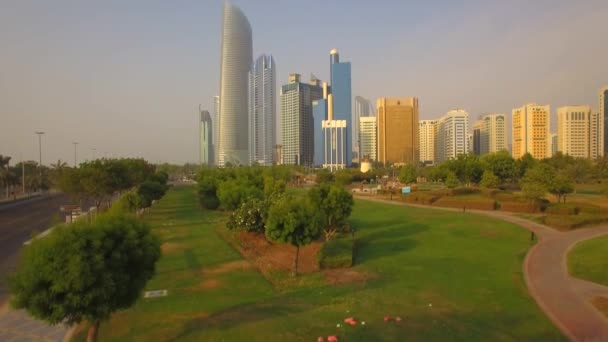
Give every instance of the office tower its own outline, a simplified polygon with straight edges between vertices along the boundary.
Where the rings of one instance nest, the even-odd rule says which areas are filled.
[[[438,120],[437,136],[435,153],[436,163],[441,163],[447,160],[456,158],[459,154],[466,154],[468,150],[467,142],[468,130],[468,113],[464,110],[456,109],[458,110],[451,110]]]
[[[339,54],[336,48],[330,51],[330,63],[331,93],[333,96],[333,106],[334,120],[346,120],[346,156],[347,166],[351,165],[353,158],[352,154],[354,143],[352,120],[352,100],[351,77],[351,66],[350,62],[340,62]]]
[[[348,145],[347,124],[346,120],[335,120],[333,111],[334,107],[333,94],[327,94],[327,120],[322,120],[323,140],[323,148],[324,160],[323,167],[328,168],[332,171],[345,168],[349,163],[347,151]]]
[[[199,112],[200,116],[199,125],[199,165],[212,165],[213,161],[213,147],[212,140],[213,136],[212,131],[212,121],[211,116],[208,111],[202,110],[199,105]]]
[[[360,157],[362,157],[359,152],[360,148],[360,118],[369,116],[373,114],[370,101],[360,96],[355,96],[354,101],[353,126],[352,132],[353,136],[353,162],[360,162]]]
[[[219,144],[219,165],[223,166],[229,162],[233,164],[247,164],[249,160],[248,145],[249,141],[248,134],[248,85],[249,73],[252,61],[252,30],[247,18],[239,8],[227,1],[224,6],[221,48],[220,93],[221,104],[220,109],[219,132],[218,140]]]
[[[600,89],[599,96],[599,110],[597,118],[598,126],[597,131],[598,129],[598,156],[608,155],[608,85]]]
[[[312,109],[313,101],[321,99],[323,91],[318,80],[312,79],[310,84],[300,82],[300,74],[291,74],[289,78],[289,83],[281,87],[280,98],[282,122],[282,143],[283,163],[293,165],[304,165],[309,166],[313,164],[314,145],[313,116]]]
[[[276,68],[275,61],[271,55],[261,55],[255,62],[249,75],[249,162],[267,166],[273,165],[273,148],[276,144],[275,139],[275,129],[274,129],[276,113],[276,77],[275,79]]]
[[[512,154],[513,158],[518,159],[529,152],[535,159],[543,159],[549,156],[550,150],[549,134],[550,122],[550,105],[539,105],[532,103],[512,110]]]
[[[558,138],[557,134],[553,133],[550,134],[551,144],[551,157],[555,155],[557,153],[558,149]]]
[[[495,153],[503,150],[507,150],[506,121],[506,116],[503,114],[486,114],[481,117],[481,119],[475,122],[473,130],[479,129],[480,134],[479,137],[479,155],[484,155],[490,153]]]
[[[591,158],[591,123],[592,115],[590,106],[565,106],[557,109],[558,131],[557,130],[558,142],[557,150],[567,155],[578,158]]]
[[[376,116],[363,116],[359,118],[360,124],[360,151],[361,161],[377,161],[377,120]]]
[[[328,99],[329,91],[327,82],[323,82],[323,95],[321,99],[313,101],[313,137],[314,141],[313,154],[313,165],[316,167],[322,167],[325,162],[325,152],[324,131],[322,122],[327,119],[328,103]]]
[[[283,165],[283,159],[282,145],[278,144],[274,146],[273,151],[274,155],[273,159],[275,163],[275,165]]]
[[[379,162],[386,164],[417,164],[419,160],[419,141],[418,132],[419,110],[417,98],[380,98],[377,102],[378,148],[377,157]]]
[[[435,148],[437,136],[437,120],[419,120],[419,142],[420,156],[419,160],[423,163],[429,165],[434,164],[435,160]]]
[[[483,121],[481,120],[477,120],[473,123],[472,134],[472,149],[474,154],[477,155],[481,155],[481,143],[482,137]],[[471,148],[471,146],[468,147]]]
[[[214,158],[213,159],[214,165],[218,164],[217,156],[220,154],[218,150],[219,146],[218,136],[219,138],[219,131],[220,101],[220,96],[213,96],[213,113],[212,124],[213,132],[212,136],[213,140],[212,142],[213,146],[213,154]]]
[[[467,153],[473,153],[473,135],[472,133],[468,133],[467,136]]]

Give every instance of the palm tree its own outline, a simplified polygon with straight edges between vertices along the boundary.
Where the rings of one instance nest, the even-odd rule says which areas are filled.
[[[10,178],[9,165],[11,158],[12,157],[0,155],[0,183],[5,186],[6,186],[6,196],[8,199],[9,195],[9,180]]]

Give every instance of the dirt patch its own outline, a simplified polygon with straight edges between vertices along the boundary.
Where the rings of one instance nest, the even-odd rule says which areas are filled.
[[[163,255],[169,254],[186,249],[188,246],[184,244],[176,243],[166,242],[161,245],[161,250]]]
[[[371,274],[366,272],[362,272],[351,269],[332,269],[323,271],[324,276],[329,283],[336,285],[358,283],[362,284],[375,277]]]
[[[592,302],[595,307],[607,317],[608,317],[608,298],[604,297],[596,297]]]
[[[203,270],[203,274],[206,276],[213,275],[218,275],[230,272],[237,270],[241,270],[248,269],[252,267],[250,263],[246,260],[236,260],[238,261],[229,262],[221,264],[215,267]]]
[[[205,280],[200,284],[200,288],[205,289],[213,289],[219,287],[219,286],[221,283],[218,279],[212,278],[210,279]]]
[[[288,244],[275,244],[267,241],[263,234],[254,234],[243,232],[237,235],[239,251],[259,269],[264,273],[275,271],[287,271],[289,272],[293,270],[296,248]],[[317,254],[322,245],[321,242],[314,242],[304,247],[300,248],[299,254],[298,269],[298,273],[310,273],[319,271],[319,267],[317,259]]]

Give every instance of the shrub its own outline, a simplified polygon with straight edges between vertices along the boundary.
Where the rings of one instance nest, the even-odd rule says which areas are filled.
[[[267,207],[261,200],[255,199],[251,199],[241,204],[239,208],[232,213],[227,224],[228,229],[233,230],[241,230],[249,232],[260,233],[264,233],[264,225]]]
[[[545,211],[545,213],[555,215],[578,215],[580,211],[580,207],[579,207],[575,204],[569,203],[571,204],[567,204],[563,203],[565,204],[554,204],[549,206]]]
[[[348,238],[342,238],[331,240],[325,242],[319,251],[317,257],[320,268],[324,269],[343,268],[351,267],[353,264],[353,258],[355,247],[355,240]]]

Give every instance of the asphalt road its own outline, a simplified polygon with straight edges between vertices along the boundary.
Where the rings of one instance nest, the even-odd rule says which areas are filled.
[[[6,284],[6,278],[8,274],[14,270],[18,261],[19,254],[24,242],[28,241],[34,232],[40,233],[49,228],[53,216],[60,213],[59,209],[61,205],[68,204],[69,200],[67,196],[62,194],[55,194],[17,203],[9,203],[0,205],[0,307],[5,304],[8,298],[8,290]]]

